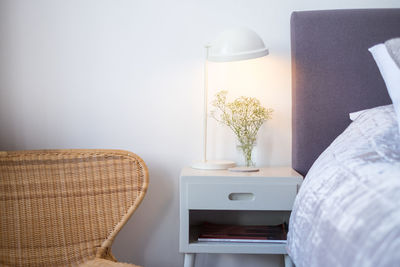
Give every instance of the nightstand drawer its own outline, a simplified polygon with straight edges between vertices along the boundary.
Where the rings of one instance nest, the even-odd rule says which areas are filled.
[[[210,209],[233,210],[291,210],[297,193],[297,185],[293,184],[281,184],[277,183],[269,184],[238,184],[232,183],[216,184],[212,183],[206,184],[199,184],[191,183],[187,185],[187,204],[189,209]]]

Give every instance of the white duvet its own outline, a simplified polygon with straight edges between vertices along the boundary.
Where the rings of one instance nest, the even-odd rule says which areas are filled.
[[[400,137],[393,107],[389,105],[376,108],[363,112],[349,126],[320,156],[310,170],[303,183],[295,202],[290,221],[288,237],[288,252],[297,267],[367,267],[400,266]]]

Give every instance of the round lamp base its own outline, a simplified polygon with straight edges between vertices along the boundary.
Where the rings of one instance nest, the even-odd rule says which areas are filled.
[[[190,166],[195,169],[210,170],[224,170],[236,166],[235,162],[231,161],[223,160],[210,160],[212,161],[206,160],[208,161],[199,161],[195,162]]]

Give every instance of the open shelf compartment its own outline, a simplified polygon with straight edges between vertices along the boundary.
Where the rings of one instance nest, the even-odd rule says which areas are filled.
[[[290,211],[260,211],[226,210],[189,210],[189,231],[188,250],[199,253],[242,253],[263,254],[267,253],[274,254],[282,254],[286,253],[286,244],[278,243],[264,243],[242,242],[210,242],[198,241],[200,230],[200,226],[205,222],[217,224],[242,225],[275,225],[283,223],[288,223],[290,215]]]

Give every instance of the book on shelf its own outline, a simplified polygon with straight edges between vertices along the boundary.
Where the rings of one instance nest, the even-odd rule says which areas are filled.
[[[287,228],[287,224],[271,225],[235,225],[215,224],[206,222],[201,225],[198,240],[200,242],[223,242],[246,243],[271,243],[286,244]]]

